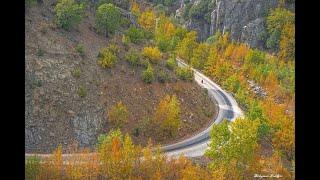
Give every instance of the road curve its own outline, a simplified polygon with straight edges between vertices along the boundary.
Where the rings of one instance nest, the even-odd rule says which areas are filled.
[[[213,82],[207,77],[197,70],[193,68],[191,68],[194,72],[194,76],[195,82],[201,86],[202,88],[206,88],[208,90],[208,94],[212,101],[217,103],[218,114],[209,126],[203,131],[191,137],[179,142],[169,145],[161,147],[167,156],[174,157],[181,155],[191,157],[202,156],[207,148],[208,150],[208,145],[210,138],[210,131],[213,125],[220,123],[223,119],[227,119],[233,122],[236,118],[243,117],[243,113],[235,100],[231,95],[220,88],[220,86]],[[43,159],[49,158],[52,154],[25,154],[25,157],[37,156]],[[81,154],[63,154],[63,159],[69,159]],[[189,66],[181,60],[183,59],[177,58],[178,66],[183,67]],[[95,153],[91,153],[92,155]],[[200,81],[203,80],[203,82]]]
[[[208,144],[210,139],[210,131],[213,125],[220,123],[223,119],[227,119],[233,122],[237,118],[243,117],[243,113],[235,100],[231,95],[220,88],[220,86],[213,82],[207,77],[197,70],[192,68],[191,68],[194,72],[194,79],[202,88],[206,88],[208,90],[208,94],[211,99],[217,103],[218,113],[216,117],[212,122],[208,128],[192,137],[176,143],[162,147],[162,150],[165,151],[168,156],[177,156],[182,154],[185,156],[191,157],[202,156],[207,148],[208,148]],[[177,58],[178,66],[183,67],[189,66],[181,60],[183,59]],[[203,82],[200,81],[203,80]]]

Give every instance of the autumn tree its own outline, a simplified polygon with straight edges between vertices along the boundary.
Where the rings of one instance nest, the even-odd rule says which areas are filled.
[[[216,42],[215,40],[213,44],[217,47],[218,51],[218,52],[223,53],[223,52],[227,47],[230,42],[230,32],[224,32],[224,34],[222,34],[218,32],[216,34]]]
[[[180,104],[176,96],[174,95],[170,96],[166,95],[159,103],[154,116],[154,121],[160,124],[160,127],[162,132],[164,136],[171,136],[169,137],[175,136],[179,128],[181,123],[180,116]]]
[[[178,43],[176,50],[177,55],[183,59],[187,62],[190,63],[193,53],[194,50],[198,45],[197,41],[196,43],[197,33],[194,31],[190,31],[192,32],[188,32],[184,38],[183,38],[181,42]]]
[[[151,149],[154,148],[150,140],[149,139],[147,146],[142,149],[141,153],[144,160],[141,163],[139,167],[139,172],[141,173],[140,175],[146,179],[154,179],[155,177],[156,172],[162,169],[164,165],[166,160],[164,154],[161,153],[158,148],[154,151]],[[160,175],[162,175],[158,173],[158,177]]]
[[[283,34],[284,27],[288,25],[294,25],[295,22],[294,13],[286,9],[282,8],[276,8],[270,12],[267,18],[267,29],[269,34],[269,38],[267,40],[267,47],[274,50],[278,50],[281,37]]]
[[[219,56],[217,47],[213,45],[211,45],[210,44],[209,49],[207,60],[205,65],[204,66],[204,72],[208,75],[212,74],[213,69],[215,69],[217,64],[218,59],[219,61]]]
[[[177,38],[180,42],[186,35],[189,31],[185,28],[181,27],[176,27],[175,34],[174,36],[177,37]]]
[[[148,10],[146,11],[141,13],[138,19],[138,21],[141,27],[145,30],[149,32],[153,32],[155,28],[156,22],[156,17],[153,11],[152,10]]]
[[[241,43],[240,45],[236,46],[230,58],[237,67],[238,67],[242,65],[247,54],[249,50],[249,47],[245,44]]]
[[[295,128],[294,117],[293,117],[286,113],[286,105],[282,104],[277,104],[270,99],[267,99],[269,100],[264,101],[263,105],[266,116],[270,119],[270,123],[272,127],[273,134],[272,143],[276,149],[277,149],[287,156],[290,159],[294,158],[295,140],[294,142],[295,136],[294,137],[295,133],[294,134]]]
[[[125,105],[120,101],[109,110],[108,114],[108,118],[109,122],[113,124],[117,127],[121,127],[128,121],[128,117],[129,113]]]
[[[276,72],[272,71],[270,72],[269,72],[265,79],[264,83],[263,81],[264,86],[268,92],[268,93],[272,94],[276,94],[276,93],[279,89],[279,87],[280,83],[277,77]]]
[[[197,69],[203,70],[204,66],[206,63],[209,52],[209,48],[207,44],[205,43],[200,43],[194,51],[192,55],[191,61],[191,65]]]
[[[123,139],[123,135],[120,129],[118,128],[114,130],[112,130],[106,134],[100,134],[98,137],[96,145],[96,149],[98,150],[104,147],[100,147],[107,144],[109,144],[113,141],[111,140],[116,137],[116,138]]]
[[[176,75],[182,80],[189,81],[193,81],[194,77],[194,71],[189,67],[177,67],[175,70]]]
[[[120,25],[121,17],[120,11],[117,8],[117,7],[110,3],[106,4],[102,4],[101,6],[99,6],[96,12],[96,25],[99,31],[105,33],[106,35],[114,33],[116,29],[118,29]]]
[[[245,175],[248,177],[249,176],[253,176],[259,172],[263,173],[264,174],[268,174],[281,175],[281,178],[286,179],[294,179],[294,174],[292,171],[290,174],[290,169],[287,169],[282,162],[283,160],[280,153],[276,150],[273,152],[271,156],[261,156],[260,154],[260,150],[256,152],[255,156],[255,160],[249,165]]]
[[[209,63],[205,69],[206,71],[209,75],[211,77],[216,81],[220,83],[221,83],[224,81],[233,74],[234,74],[234,70],[235,72],[231,63],[229,63],[223,59],[218,58],[211,62],[209,61],[211,61],[210,56],[208,59]]]
[[[266,115],[270,120],[269,121],[271,125],[273,133],[272,141],[274,146],[280,151],[284,153],[288,158],[292,159],[294,155],[295,143],[295,125],[293,117],[289,116],[285,113],[285,106],[283,105],[278,105],[270,99],[265,101],[264,100],[263,105],[264,111]]]
[[[29,167],[25,167],[29,172],[26,172],[26,179],[30,178],[31,179],[63,179],[64,175],[64,169],[62,153],[62,147],[60,144],[52,153],[49,157],[43,160],[32,158],[33,159],[28,159],[26,162]],[[33,169],[31,172],[28,170],[32,170],[28,168],[35,168],[37,169]],[[32,172],[37,174],[28,174]]]
[[[139,4],[134,0],[131,0],[130,3],[131,7],[130,5],[130,10],[133,15],[138,16],[139,16],[141,12]]]
[[[113,46],[109,46],[109,47],[102,48],[99,52],[98,57],[98,64],[102,66],[104,68],[110,68],[114,66],[117,60],[116,52],[118,52],[113,48],[117,48]]]
[[[210,135],[211,140],[210,147],[205,154],[210,158],[214,159],[208,166],[214,171],[221,170],[226,171],[225,178],[230,178],[230,174],[233,177],[244,177],[240,175],[243,173],[247,166],[253,159],[254,153],[257,146],[257,141],[258,121],[252,121],[244,119],[236,119],[233,123],[229,123],[229,122],[225,120],[218,125],[213,126]]]
[[[271,11],[267,18],[267,28],[269,32],[279,31],[283,30],[284,26],[287,24],[293,24],[295,21],[294,17],[294,13],[286,9],[281,8],[277,8],[273,10],[271,10]]]
[[[31,160],[27,160],[26,163],[28,172],[26,178],[33,177],[30,179],[114,179],[190,179],[194,180],[201,179],[212,179],[211,174],[207,169],[194,164],[188,159],[181,156],[177,159],[173,158],[168,158],[165,154],[161,152],[159,146],[153,146],[150,141],[146,147],[142,148],[138,145],[134,145],[129,135],[123,135],[120,130],[112,130],[107,134],[100,135],[98,139],[97,150],[93,153],[89,153],[89,151],[80,152],[75,152],[74,156],[67,157],[67,163],[64,163],[62,157],[62,150],[60,146],[53,154],[52,158],[44,159],[40,164],[39,161],[31,162]],[[32,169],[39,171],[29,171]],[[32,172],[35,174],[29,174]]]
[[[156,43],[160,50],[164,52],[170,51],[174,49],[175,45],[175,41],[178,39],[175,36],[176,28],[173,24],[168,18],[163,15],[158,18],[159,19],[156,27],[155,36]]]
[[[153,63],[156,63],[161,60],[161,53],[159,49],[157,48],[159,47],[144,47],[142,51],[142,55],[148,59]]]
[[[138,157],[140,149],[133,144],[131,139],[128,134],[124,136],[122,135],[121,131],[117,130],[116,131],[112,131],[107,134],[103,139],[100,139],[100,144],[98,147],[99,156],[101,160],[101,170],[104,176],[110,179],[130,179],[130,177],[133,177],[133,172],[136,162],[139,157]]]
[[[280,40],[279,55],[280,58],[286,60],[294,60],[295,58],[295,28],[294,24],[286,24],[284,27]]]
[[[67,162],[69,163],[64,164],[64,175],[66,179],[97,179],[99,174],[100,168],[98,155],[96,154],[92,154],[90,150],[86,149],[82,150],[78,150],[76,147],[76,149],[69,151],[73,153],[78,153],[72,157],[68,158]]]
[[[51,158],[52,161],[51,165],[51,169],[53,173],[52,174],[53,177],[50,178],[58,178],[58,179],[62,178],[63,174],[63,165],[62,150],[62,146],[60,145],[54,150],[53,155]]]

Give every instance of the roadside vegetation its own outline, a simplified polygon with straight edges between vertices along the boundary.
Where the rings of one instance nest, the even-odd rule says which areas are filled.
[[[47,161],[40,163],[40,160],[35,157],[26,160],[26,179],[98,179],[102,178],[109,179],[200,179],[211,179],[210,172],[197,165],[195,165],[189,160],[182,156],[177,159],[172,159],[168,160],[159,150],[153,150],[158,148],[149,143],[145,148],[138,145],[134,145],[131,138],[128,134],[124,135],[118,130],[109,132],[106,136],[101,136],[97,145],[97,154],[89,154],[89,151],[79,151],[82,153],[75,159],[69,161],[73,162],[68,164],[63,164],[62,149],[60,145],[53,153],[53,156]]]

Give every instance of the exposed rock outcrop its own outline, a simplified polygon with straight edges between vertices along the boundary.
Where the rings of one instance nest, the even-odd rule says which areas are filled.
[[[247,81],[250,87],[251,91],[253,91],[255,95],[261,98],[265,98],[267,96],[267,92],[260,86],[257,84],[252,80],[249,80]]]
[[[240,41],[246,43],[252,47],[256,47],[262,49],[264,48],[265,40],[266,40],[267,32],[265,26],[265,19],[261,18],[258,18],[254,20],[247,25],[243,27],[240,38]]]
[[[214,34],[218,31],[224,32],[229,31],[232,39],[239,41],[241,40],[241,35],[245,28],[243,27],[249,27],[253,30],[260,30],[265,28],[261,28],[262,23],[261,22],[263,18],[267,15],[269,10],[274,8],[278,5],[278,0],[216,0],[216,5],[212,12],[211,16],[210,35]],[[245,38],[250,40],[250,37]]]
[[[210,25],[204,21],[194,20],[190,19],[186,24],[186,26],[189,30],[190,29],[194,30],[198,32],[198,36],[199,40],[203,40],[207,39],[210,35]]]
[[[210,15],[210,23],[201,20],[195,19],[189,19],[185,20],[185,27],[196,30],[198,33],[200,40],[204,40],[218,31],[223,33],[227,31],[230,32],[231,39],[238,41],[247,43],[250,47],[264,48],[266,33],[266,26],[265,19],[267,15],[270,10],[276,8],[278,5],[278,0],[212,0],[213,9],[209,9]],[[187,6],[181,4],[179,9],[176,12],[176,16],[181,17],[183,10]],[[294,4],[286,4],[290,10],[294,11]],[[198,4],[200,0],[195,0],[190,2],[194,6]],[[180,3],[185,3],[184,1],[180,1]]]

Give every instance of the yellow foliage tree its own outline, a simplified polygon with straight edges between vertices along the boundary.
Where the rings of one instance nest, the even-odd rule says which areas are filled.
[[[225,32],[224,34],[219,37],[218,38],[216,45],[221,54],[223,54],[223,52],[227,47],[229,43],[230,39],[230,34],[229,32]]]
[[[267,174],[279,175],[280,178],[285,179],[294,179],[292,175],[294,173],[290,173],[290,171],[283,166],[282,159],[280,154],[278,151],[274,151],[276,152],[273,152],[272,156],[268,157],[261,156],[257,151],[256,156],[256,158],[254,162],[250,165],[248,170],[247,172],[247,176],[252,176],[252,177],[256,174]]]
[[[209,172],[196,165],[193,165],[192,162],[188,161],[185,157],[181,156],[178,160],[177,164],[182,164],[183,166],[183,167],[180,174],[181,174],[181,180],[208,180],[213,178],[210,176]]]
[[[66,158],[67,163],[63,163],[62,158],[62,151],[61,146],[54,151],[53,157],[49,159],[44,159],[42,163],[38,163],[40,172],[36,172],[30,168],[26,169],[28,174],[33,173],[38,176],[34,179],[113,179],[111,180],[120,179],[173,179],[194,180],[201,179],[208,180],[212,178],[208,170],[199,166],[193,164],[191,161],[184,157],[178,158],[180,159],[168,158],[160,151],[159,147],[153,147],[150,140],[146,147],[142,148],[133,144],[131,139],[128,134],[123,137],[121,132],[118,130],[116,131],[111,131],[99,145],[96,153],[91,154],[87,151]]]
[[[231,60],[236,63],[238,64],[235,64],[239,67],[244,62],[244,58],[245,58],[249,50],[249,47],[245,44],[241,44],[237,46],[236,46],[234,51],[232,55],[231,56]]]
[[[295,125],[293,117],[289,116],[285,113],[285,106],[276,104],[273,100],[269,99],[265,101],[264,100],[263,106],[265,113],[266,114],[273,129],[274,133],[273,137],[272,142],[276,149],[283,152],[290,158],[294,157],[295,141]]]
[[[193,54],[194,48],[195,50],[198,45],[198,43],[196,41],[197,37],[197,33],[194,31],[190,31],[192,32],[188,32],[184,38],[183,38],[181,42],[178,43],[176,51],[177,55],[182,58],[189,63],[190,63]]]
[[[141,13],[138,19],[138,22],[144,30],[151,32],[153,32],[155,29],[156,21],[156,17],[153,11],[152,10],[148,10],[146,11]]]
[[[158,19],[158,20],[155,33],[155,37],[156,43],[160,50],[164,51],[164,52],[173,50],[177,42],[177,38],[175,37],[177,29],[169,19],[163,15],[161,15]]]
[[[102,48],[99,53],[98,60],[98,64],[102,66],[104,68],[110,68],[114,66],[117,60],[117,58],[115,54],[115,53],[111,47],[114,47],[112,46],[106,48]]]
[[[122,127],[122,125],[128,121],[128,111],[125,105],[120,101],[115,106],[111,107],[110,111],[108,113],[108,118],[109,122],[113,123],[116,127]]]
[[[31,179],[63,179],[63,171],[64,169],[63,164],[62,151],[62,147],[60,144],[53,152],[51,157],[42,160],[42,163],[38,163],[39,166],[36,174],[33,174],[33,178]],[[28,174],[27,171],[26,174]]]
[[[161,53],[159,49],[157,48],[159,47],[144,47],[144,49],[142,51],[142,55],[147,58],[152,62],[155,63],[161,60]]]
[[[200,43],[194,51],[191,60],[191,65],[197,69],[203,69],[206,63],[208,56],[209,52],[209,48],[207,44],[205,43]]]
[[[279,55],[280,58],[286,60],[294,60],[295,58],[295,25],[293,24],[288,24],[284,25],[284,28],[282,32],[280,40]]]
[[[121,134],[117,134],[117,131],[113,136],[111,132],[108,137],[107,140],[103,141],[98,150],[99,154],[98,154],[101,160],[101,172],[109,179],[131,179],[134,175],[134,169],[136,165],[141,150],[139,146],[134,146],[130,137],[128,134],[123,138]]]
[[[155,113],[154,118],[155,122],[159,124],[162,132],[164,136],[174,136],[177,132],[180,126],[181,121],[180,118],[180,104],[176,96],[174,95],[172,96],[166,95],[160,102]]]
[[[169,21],[165,23],[164,26],[164,32],[168,37],[172,37],[175,33],[176,31],[176,27]]]
[[[91,154],[89,150],[85,150],[80,152],[80,154],[76,155],[73,157],[67,158],[69,163],[65,165],[65,171],[66,179],[87,179],[94,178],[92,179],[98,178],[98,176],[100,169],[99,164],[99,160],[97,154],[93,153],[92,152]],[[71,152],[75,152],[77,151],[73,151]]]
[[[227,45],[227,47],[224,53],[224,57],[227,59],[231,59],[232,56],[236,47],[233,43],[229,43],[231,44]]]
[[[130,5],[131,3],[131,7],[130,10],[132,13],[133,14],[137,16],[141,15],[139,14],[141,13],[139,4],[134,0],[131,0]]]

